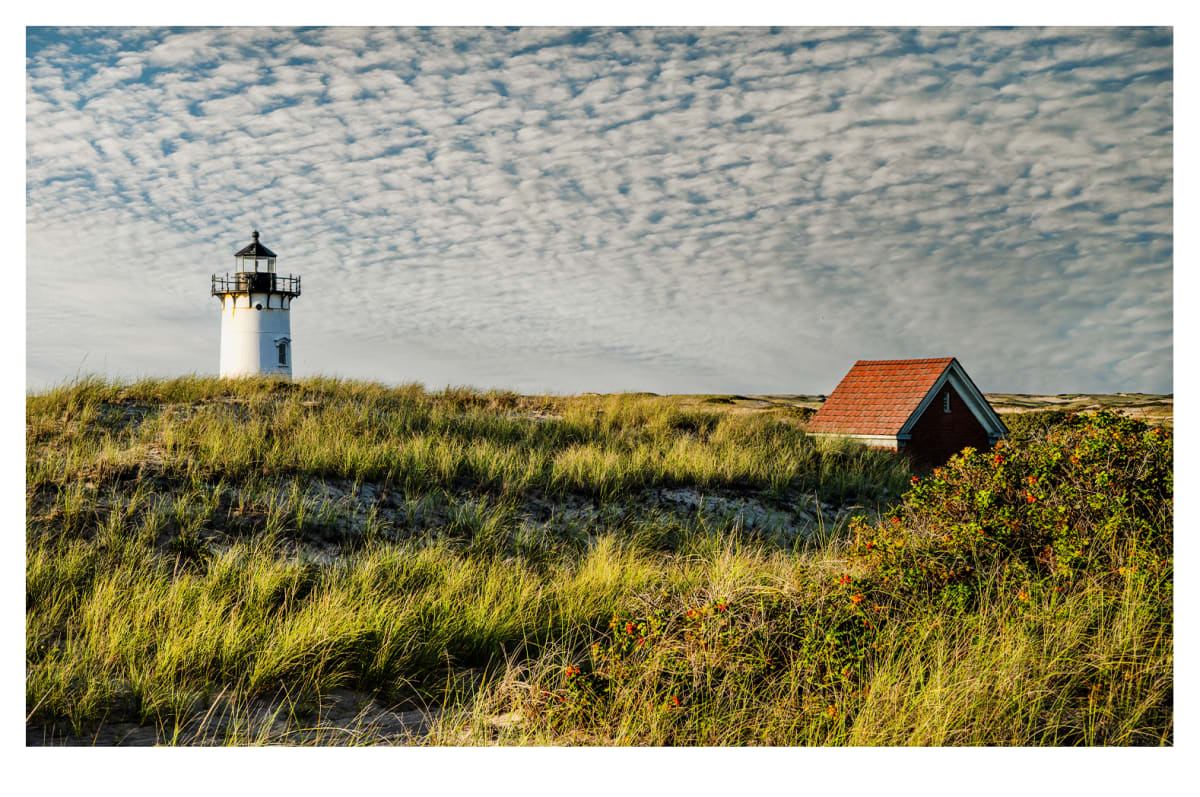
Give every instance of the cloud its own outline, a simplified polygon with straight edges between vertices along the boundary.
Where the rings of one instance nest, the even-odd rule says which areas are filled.
[[[74,373],[84,352],[106,352],[108,367],[126,374],[216,371],[218,315],[204,285],[258,225],[285,269],[304,275],[305,292],[292,313],[298,371],[335,373],[353,360],[356,374],[393,382],[470,383],[554,390],[828,391],[855,359],[956,354],[986,391],[1172,390],[1173,42],[1169,31],[1120,29],[910,30],[872,29],[329,29],[79,30],[32,28],[27,43],[28,368],[31,381]],[[145,332],[129,337],[130,317],[143,319]]]

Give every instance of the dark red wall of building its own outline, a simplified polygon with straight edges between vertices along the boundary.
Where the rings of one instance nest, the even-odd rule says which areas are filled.
[[[954,389],[948,384],[942,387],[935,398],[915,424],[911,432],[911,439],[906,442],[904,450],[918,463],[926,465],[940,465],[964,447],[970,446],[980,450],[987,450],[990,446],[987,432]],[[944,412],[944,395],[947,391],[951,395],[951,413]]]

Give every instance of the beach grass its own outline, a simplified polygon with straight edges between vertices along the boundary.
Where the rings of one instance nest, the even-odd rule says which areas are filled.
[[[753,414],[647,395],[543,396],[454,388],[439,391],[328,379],[282,381],[187,378],[126,383],[86,378],[26,397],[26,725],[42,739],[88,739],[117,722],[148,728],[162,744],[425,744],[1120,745],[1171,744],[1173,633],[1162,571],[1153,579],[1084,571],[1062,591],[1018,599],[1005,578],[1007,560],[980,563],[968,609],[937,594],[909,596],[853,658],[832,658],[823,646],[859,617],[842,579],[885,571],[863,558],[861,533],[843,525],[787,546],[733,518],[673,513],[645,503],[649,490],[684,489],[787,505],[801,499],[897,507],[913,476],[907,462],[889,453],[810,439],[797,415],[771,409]],[[376,706],[425,717],[421,733],[383,735],[365,712],[352,722],[327,716],[331,696],[349,692]],[[904,525],[916,545],[935,524],[914,515]],[[592,508],[586,524],[559,518],[569,502]],[[1155,521],[1169,537],[1169,512]]]

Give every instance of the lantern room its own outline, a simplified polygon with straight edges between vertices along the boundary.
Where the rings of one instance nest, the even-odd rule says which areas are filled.
[[[259,232],[255,230],[252,234],[252,243],[240,250],[235,255],[236,272],[256,272],[275,273],[276,267],[276,254],[259,242]]]

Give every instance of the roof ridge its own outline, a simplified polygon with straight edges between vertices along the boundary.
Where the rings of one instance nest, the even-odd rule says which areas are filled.
[[[921,363],[949,362],[955,360],[954,356],[949,357],[929,358],[897,359],[877,360],[857,360],[855,365],[886,364]]]

